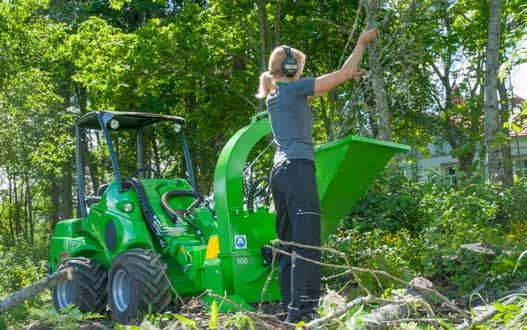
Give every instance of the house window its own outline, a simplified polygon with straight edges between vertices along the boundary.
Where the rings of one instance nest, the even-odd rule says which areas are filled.
[[[435,151],[434,156],[442,156],[443,154],[443,145],[441,144],[436,144],[435,147]]]
[[[523,177],[527,177],[527,158],[523,159],[517,159],[515,162],[515,174],[518,176]]]
[[[434,144],[432,150],[433,151],[431,155],[433,157],[440,157],[445,155],[444,144],[442,143],[436,143],[438,144]]]
[[[457,175],[456,170],[457,164],[444,164],[443,167],[444,174],[447,181],[450,185],[456,185],[457,183]]]

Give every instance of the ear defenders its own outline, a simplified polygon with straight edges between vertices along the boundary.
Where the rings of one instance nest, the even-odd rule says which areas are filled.
[[[282,63],[282,72],[288,77],[292,77],[297,73],[298,69],[298,65],[297,60],[293,57],[290,46],[282,46],[282,47],[286,53],[286,57]]]

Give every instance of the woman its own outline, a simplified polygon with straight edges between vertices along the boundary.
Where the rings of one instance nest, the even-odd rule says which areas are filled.
[[[378,29],[366,29],[360,34],[357,46],[340,70],[315,78],[301,78],[305,61],[305,54],[296,49],[283,46],[274,49],[269,60],[269,70],[261,75],[258,97],[265,98],[277,150],[274,157],[274,164],[271,174],[271,189],[277,215],[276,222],[277,236],[281,241],[313,246],[320,246],[320,209],[315,177],[314,153],[312,139],[312,125],[313,117],[307,102],[309,97],[320,95],[351,79],[360,79],[363,72],[357,69],[365,46],[375,38]],[[293,255],[281,254],[278,259],[278,266],[280,274],[280,288],[282,296],[282,306],[288,311],[287,322],[309,321],[315,318],[320,294],[321,267],[298,257],[299,256],[312,260],[320,260],[320,251],[296,245],[281,244],[279,248]]]

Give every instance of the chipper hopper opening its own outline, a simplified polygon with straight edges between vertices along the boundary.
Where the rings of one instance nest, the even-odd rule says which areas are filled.
[[[410,150],[409,146],[358,136],[349,136],[320,145],[315,148],[316,175],[322,214],[322,242],[338,227],[341,219],[350,211],[352,207],[367,190],[378,175],[382,172],[386,165],[397,152]]]

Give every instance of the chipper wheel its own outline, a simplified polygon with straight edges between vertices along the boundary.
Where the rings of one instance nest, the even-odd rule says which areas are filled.
[[[144,315],[148,312],[163,313],[170,304],[171,298],[170,285],[165,273],[166,266],[155,256],[153,252],[140,249],[133,249],[120,254],[113,262],[109,273],[108,290],[109,303],[111,308],[113,320],[122,324],[131,324],[141,322]]]
[[[59,271],[69,266],[74,269],[71,280],[67,280],[54,287],[52,292],[53,304],[58,312],[70,304],[78,307],[81,312],[91,312],[100,313],[105,309],[107,302],[107,294],[106,290],[107,282],[107,273],[101,264],[92,259],[84,258],[73,258],[67,260],[58,267]]]

